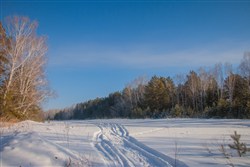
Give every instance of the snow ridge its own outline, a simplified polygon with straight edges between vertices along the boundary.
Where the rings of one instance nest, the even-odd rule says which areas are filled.
[[[101,123],[97,125],[100,129],[100,131],[96,132],[93,137],[93,142],[94,147],[98,150],[103,159],[104,163],[108,166],[112,167],[117,166],[131,166],[129,167],[142,166],[149,167],[155,166],[159,167],[160,166],[172,167],[171,163],[172,159],[163,154],[156,151],[146,146],[138,141],[134,138],[130,136],[127,130],[122,125],[114,123]]]

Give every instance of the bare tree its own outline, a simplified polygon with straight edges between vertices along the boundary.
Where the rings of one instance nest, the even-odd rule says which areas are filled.
[[[186,85],[188,88],[190,95],[192,99],[192,104],[194,111],[198,112],[198,98],[200,86],[200,79],[198,75],[194,71],[190,71],[190,74],[186,77],[188,77],[188,79],[186,83]]]
[[[246,52],[244,55],[244,56],[239,66],[239,68],[241,75],[247,78],[248,82],[249,89],[250,91],[250,52]]]
[[[137,78],[127,85],[123,91],[123,95],[121,101],[121,105],[122,103],[124,110],[125,108],[126,114],[124,115],[126,115],[134,109],[140,104],[142,103],[144,96],[146,80],[145,77],[139,77]]]
[[[144,76],[140,76],[130,83],[130,87],[132,87],[133,91],[133,97],[132,99],[135,106],[139,105],[137,104],[140,103],[141,103],[144,97],[145,90],[145,86],[147,82],[146,78]]]
[[[215,65],[212,73],[218,85],[217,90],[218,99],[221,98],[222,98],[223,94],[224,78],[223,67],[221,63],[219,63]]]
[[[209,86],[209,77],[210,79],[208,72],[206,72],[206,70],[204,68],[200,68],[199,70],[200,86],[200,103],[201,111],[203,111],[205,104],[206,92]]]
[[[176,93],[176,100],[178,105],[186,106],[186,98],[185,98],[186,96],[184,92],[184,85],[186,81],[186,79],[187,79],[185,75],[181,74],[179,74],[174,77],[175,85],[177,86]]]
[[[6,67],[7,75],[4,81],[3,102],[3,107],[12,108],[18,116],[22,117],[26,117],[31,113],[27,113],[35,110],[39,108],[42,101],[44,101],[50,94],[44,72],[44,66],[46,62],[46,53],[47,51],[46,38],[37,36],[36,31],[38,24],[36,21],[31,21],[26,17],[21,17],[15,16],[13,17],[8,17],[7,20],[7,30],[6,28],[7,35],[11,37],[10,46],[11,46],[7,53],[8,62],[5,67]]]
[[[236,77],[233,72],[233,68],[231,64],[227,63],[225,65],[225,71],[227,75],[227,78],[225,82],[225,85],[227,89],[228,100],[230,104],[230,114],[232,110],[233,98],[235,86],[235,79]]]

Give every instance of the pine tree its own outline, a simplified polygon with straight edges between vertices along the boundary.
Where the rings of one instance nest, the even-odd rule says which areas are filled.
[[[174,98],[175,94],[174,93],[175,89],[174,84],[171,78],[166,78],[154,76],[155,77],[152,77],[148,84],[145,88],[145,105],[150,108],[153,113],[153,114],[157,114],[163,111],[170,111],[171,108],[174,107]]]
[[[1,84],[1,80],[2,82],[4,75],[3,77],[5,70],[5,65],[8,61],[7,56],[8,51],[10,48],[10,41],[6,34],[6,32],[2,25],[1,21],[0,23],[0,86]]]
[[[8,52],[10,49],[10,39],[7,37],[5,29],[3,27],[1,21],[0,24],[0,95],[1,93],[0,100],[0,116],[1,118],[4,114],[4,110],[5,111],[3,107],[3,103],[4,103],[3,99],[4,89],[5,80],[7,75],[6,64],[8,64],[8,60],[7,56]]]
[[[241,135],[237,134],[236,130],[234,133],[234,135],[231,135],[231,139],[232,138],[234,142],[233,144],[229,144],[228,146],[232,149],[235,149],[240,157],[245,154],[246,154],[247,150],[248,151],[250,150],[247,148],[245,143],[240,142]]]

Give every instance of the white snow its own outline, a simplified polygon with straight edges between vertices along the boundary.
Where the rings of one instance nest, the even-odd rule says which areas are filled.
[[[250,166],[250,152],[242,157],[238,157],[235,151],[228,148],[226,144],[233,143],[230,137],[236,130],[241,136],[241,141],[248,144],[250,148],[250,120],[231,120],[209,119],[140,119],[136,120],[120,119],[111,119],[109,120],[62,121],[55,121],[43,123],[39,123],[31,121],[26,121],[9,126],[0,126],[0,148],[1,158],[0,167],[19,166],[26,167],[47,166],[97,166],[120,166],[181,166],[224,166],[228,165],[241,166]],[[226,153],[230,155],[227,159],[220,150],[222,144],[226,149]]]

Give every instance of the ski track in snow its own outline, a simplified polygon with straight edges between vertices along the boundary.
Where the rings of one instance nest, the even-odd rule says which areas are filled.
[[[134,167],[136,166],[151,167],[153,166],[158,167],[160,166],[169,167],[173,166],[168,162],[172,159],[163,154],[156,151],[146,146],[135,139],[129,135],[128,131],[121,125],[113,123],[101,123],[97,125],[100,129],[99,131],[94,134],[93,139],[93,143],[94,147],[98,150],[102,157],[105,164],[110,167],[120,166],[127,167],[127,166]]]
[[[218,148],[221,144],[226,145],[232,143],[230,136],[235,131],[242,135],[242,141],[246,143],[250,143],[250,124],[249,120],[238,120],[174,119],[150,120],[127,120],[115,119],[113,120],[60,121],[54,121],[50,123],[39,123],[31,121],[25,121],[9,126],[0,126],[0,166],[6,167],[19,166],[35,167],[39,166],[54,167],[64,166],[81,167],[88,166],[99,167],[110,166],[108,167],[153,166],[161,167],[172,166],[184,167],[191,166],[198,167],[203,166],[208,167],[213,166],[224,167],[231,163],[235,166],[250,166],[249,153],[242,157],[233,156],[226,160]],[[237,155],[237,151],[226,149],[230,155]]]

